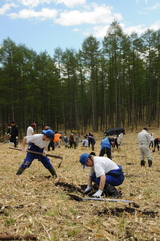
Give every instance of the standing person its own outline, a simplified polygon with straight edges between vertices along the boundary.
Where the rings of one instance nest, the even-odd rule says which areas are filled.
[[[152,158],[150,154],[149,143],[150,145],[150,137],[148,133],[148,128],[143,128],[143,130],[142,131],[138,133],[138,139],[140,154],[140,162],[141,166],[145,166],[145,162],[146,163],[144,159],[145,157],[145,155],[148,159],[148,167],[151,167],[152,165]]]
[[[83,166],[83,170],[86,166],[90,167],[88,179],[87,188],[85,189],[85,193],[87,193],[91,191],[92,187],[92,182],[95,182],[99,187],[98,191],[94,194],[93,193],[93,197],[97,197],[100,198],[103,192],[106,196],[111,196],[115,198],[116,198],[120,197],[120,193],[118,191],[114,186],[118,186],[122,184],[124,180],[124,174],[122,170],[122,166],[118,165],[110,159],[106,157],[103,157],[92,155],[96,153],[91,152],[93,153],[87,154],[89,153],[83,153],[80,157],[80,162]]]
[[[32,123],[29,127],[28,125],[27,132],[27,136],[31,136],[35,133],[34,129],[36,128],[36,123]]]
[[[16,148],[18,143],[18,136],[19,132],[18,127],[15,122],[16,121],[12,121],[11,124],[11,130],[10,134],[11,134],[10,138],[10,142],[13,142],[14,143],[14,147]]]
[[[92,147],[92,150],[94,150],[94,146],[96,142],[95,139],[92,134],[89,133],[87,136],[88,140],[88,144],[89,148],[91,144]]]
[[[69,137],[69,141],[70,147],[71,149],[74,144],[74,149],[76,149],[76,143],[74,139],[74,133],[71,133]]]
[[[50,130],[44,130],[43,129],[42,134],[35,134],[31,136],[26,136],[23,138],[22,147],[22,151],[26,152],[27,151],[26,146],[25,148],[26,143],[30,143],[30,149],[28,150],[32,151],[41,153],[42,154],[38,154],[27,152],[26,157],[21,165],[18,170],[16,174],[17,175],[21,175],[27,167],[28,169],[32,163],[33,160],[36,159],[42,163],[46,169],[48,169],[52,176],[57,177],[57,176],[56,172],[51,163],[49,158],[46,155],[46,150],[48,146],[51,139],[53,139],[54,133],[53,131],[49,129]]]
[[[55,146],[60,148],[60,143],[62,135],[63,134],[61,134],[56,131],[54,135],[54,142]]]
[[[112,149],[111,144],[111,140],[112,142],[111,138],[107,137],[103,139],[100,144],[101,146],[101,148],[99,156],[104,156],[106,154],[108,158],[112,159],[111,158],[111,147]]]
[[[78,147],[79,143],[79,134],[76,134],[75,139],[76,147]]]
[[[150,142],[149,147],[152,147],[153,149],[154,145],[154,133],[151,133],[150,136]]]
[[[155,152],[156,147],[157,147],[157,151],[159,151],[160,137],[156,138],[154,140],[154,148],[152,152]]]

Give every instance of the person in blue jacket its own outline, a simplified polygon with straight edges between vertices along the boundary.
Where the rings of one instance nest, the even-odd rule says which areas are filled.
[[[101,148],[99,156],[104,156],[106,154],[108,158],[112,159],[111,158],[111,147],[112,149],[111,143],[111,139],[110,141],[109,137],[107,137],[103,139],[100,144],[101,146]]]

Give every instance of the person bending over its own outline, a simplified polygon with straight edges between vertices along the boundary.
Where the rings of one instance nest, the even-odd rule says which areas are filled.
[[[118,186],[122,184],[124,180],[124,174],[122,168],[122,166],[118,165],[110,159],[108,157],[96,156],[95,155],[93,152],[89,154],[87,153],[83,153],[80,157],[79,161],[83,166],[83,170],[86,166],[90,168],[89,172],[87,188],[85,189],[85,193],[89,193],[91,191],[92,187],[92,182],[96,183],[99,187],[98,191],[94,194],[93,193],[93,197],[97,197],[100,198],[103,193],[107,196],[112,196],[110,197],[116,198],[120,197],[120,193],[118,191],[114,186]]]
[[[52,176],[57,177],[57,176],[56,172],[49,159],[46,155],[46,150],[49,144],[51,139],[53,139],[54,133],[51,129],[48,130],[44,130],[43,129],[42,134],[35,134],[31,136],[26,136],[23,138],[22,147],[22,151],[26,152],[27,151],[26,146],[25,148],[26,143],[30,143],[29,150],[34,152],[38,152],[41,154],[38,154],[27,152],[26,157],[21,165],[18,170],[16,174],[17,175],[21,175],[27,167],[28,169],[32,163],[33,160],[36,159],[42,163],[46,169],[48,169]]]

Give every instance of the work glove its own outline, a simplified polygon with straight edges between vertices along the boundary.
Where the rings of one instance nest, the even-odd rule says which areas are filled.
[[[18,136],[16,136],[16,140],[18,140]]]
[[[91,186],[87,186],[87,187],[84,192],[86,194],[90,192],[92,188]]]
[[[27,151],[27,148],[23,147],[22,146],[22,151],[25,152]]]
[[[103,192],[103,190],[99,189],[98,190],[95,194],[91,195],[96,198],[101,198],[101,196]]]
[[[45,156],[47,155],[46,149],[45,151],[44,149],[42,155]]]

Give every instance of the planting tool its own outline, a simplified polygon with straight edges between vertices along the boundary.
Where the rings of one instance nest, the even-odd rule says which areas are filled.
[[[137,207],[141,207],[139,205],[134,202],[130,200],[116,199],[112,199],[98,198],[94,198],[90,197],[86,198],[83,198],[73,193],[68,193],[69,196],[78,201],[87,201],[91,200],[94,201],[101,201],[116,202],[122,202],[126,203],[133,204],[133,206],[139,208]]]
[[[43,155],[43,153],[32,151],[28,149],[26,151],[30,153],[36,154]],[[49,154],[45,155],[51,157],[52,157],[60,159],[63,159],[63,157],[53,155]],[[23,150],[19,148],[9,147],[11,149],[21,151]],[[59,165],[60,165],[60,164],[59,163]]]

